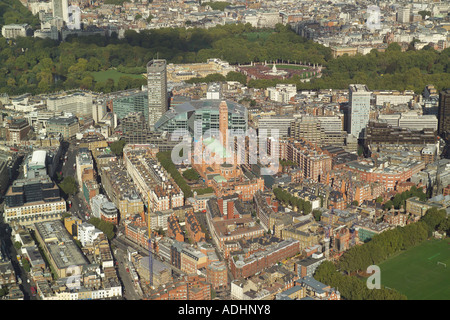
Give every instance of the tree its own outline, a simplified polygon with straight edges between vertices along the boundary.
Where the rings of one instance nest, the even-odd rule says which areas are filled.
[[[110,148],[113,153],[117,156],[120,156],[120,158],[123,154],[123,150],[126,143],[126,141],[121,139],[121,140],[116,141],[112,143],[111,142]]]
[[[320,221],[322,213],[321,210],[315,209],[314,209],[312,213],[316,221]]]
[[[303,214],[306,215],[310,213],[311,213],[312,207],[312,206],[311,202],[307,201],[304,201],[303,206]]]
[[[30,261],[29,263],[28,259],[24,258],[22,258],[21,263],[22,261],[22,266],[26,272],[30,272],[31,268],[30,265]]]
[[[362,156],[364,152],[364,147],[360,145],[358,145],[358,151],[357,149],[358,155],[358,156]]]
[[[388,202],[387,200],[383,206],[383,209],[386,210],[390,210],[393,206],[393,204],[391,200],[388,200]]]
[[[74,195],[77,191],[77,184],[75,178],[72,176],[67,176],[69,177],[65,177],[61,183],[59,185],[60,189],[62,190],[64,194],[69,195]]]
[[[192,191],[191,189],[177,169],[171,159],[171,152],[169,151],[167,152],[160,152],[156,155],[158,160],[164,168],[170,175],[172,177],[183,192],[185,198],[188,198],[192,196]]]
[[[446,210],[444,209],[439,210],[435,207],[428,209],[426,213],[421,219],[428,227],[431,232],[436,231],[441,224],[444,223],[447,218]]]
[[[114,224],[107,222],[98,218],[92,217],[87,222],[93,225],[104,233],[110,241],[115,235],[115,228]]]
[[[422,10],[417,13],[420,15],[421,15],[423,20],[425,20],[426,16],[431,17],[431,11]]]
[[[187,180],[194,181],[198,180],[200,177],[196,170],[191,168],[192,169],[188,169],[183,172],[183,177],[187,179]]]
[[[248,84],[247,83],[247,77],[243,74],[239,72],[231,71],[226,75],[226,80],[229,81],[234,81],[239,82],[244,85]]]

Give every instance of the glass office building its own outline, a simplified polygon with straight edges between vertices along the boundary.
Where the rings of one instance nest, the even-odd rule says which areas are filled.
[[[205,135],[208,131],[212,134],[218,134],[220,124],[219,113],[219,106],[222,100],[191,100],[174,106],[169,110],[155,123],[155,131],[165,131],[171,133],[178,129],[183,129],[192,136],[196,136]],[[248,130],[248,112],[245,107],[232,101],[226,101],[228,109],[228,129],[244,133]]]
[[[148,95],[146,91],[135,93],[114,99],[112,105],[113,103],[113,111],[117,116],[118,119],[124,119],[129,113],[140,112],[144,115],[147,122],[148,120]]]

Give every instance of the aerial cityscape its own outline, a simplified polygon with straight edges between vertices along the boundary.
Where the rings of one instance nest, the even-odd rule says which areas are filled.
[[[450,0],[205,0],[1,0],[0,13],[0,300],[150,300],[259,302],[303,300],[450,300],[450,143]],[[225,305],[220,314],[270,314],[270,304],[251,304],[242,309],[235,304]],[[174,311],[179,315],[195,314],[210,317],[218,313],[206,303],[196,309],[186,304]]]

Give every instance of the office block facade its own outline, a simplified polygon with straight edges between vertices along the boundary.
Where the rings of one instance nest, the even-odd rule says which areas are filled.
[[[148,112],[149,122],[148,122],[150,129],[153,129],[155,124],[167,110],[168,108],[167,82],[166,65],[166,60],[158,59],[154,59],[147,63],[147,82],[148,104]]]
[[[450,89],[447,89],[447,90],[440,92],[439,96],[438,119],[438,131],[440,135],[445,135],[449,134],[446,132],[450,132]]]
[[[347,122],[349,126],[347,131],[356,137],[360,137],[363,133],[365,128],[369,121],[371,92],[369,90],[366,85],[356,84],[351,84],[349,87],[349,111],[347,115],[349,118]]]
[[[117,116],[118,119],[122,119],[126,117],[130,112],[141,112],[146,120],[148,121],[149,112],[148,101],[148,92],[142,91],[143,92],[134,93],[114,99],[112,102],[113,106],[113,111]]]

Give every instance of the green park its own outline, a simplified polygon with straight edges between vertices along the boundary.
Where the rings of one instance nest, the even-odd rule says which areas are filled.
[[[105,82],[109,79],[113,79],[116,85],[118,83],[121,77],[129,77],[135,79],[143,79],[143,75],[139,74],[124,73],[114,69],[109,69],[107,70],[101,71],[91,72],[91,74],[96,82]]]
[[[450,240],[447,239],[439,240],[434,239],[423,242],[417,246],[402,252],[388,259],[379,265],[382,285],[388,288],[394,288],[399,292],[407,296],[409,300],[436,300],[441,299],[446,300],[450,300]]]

